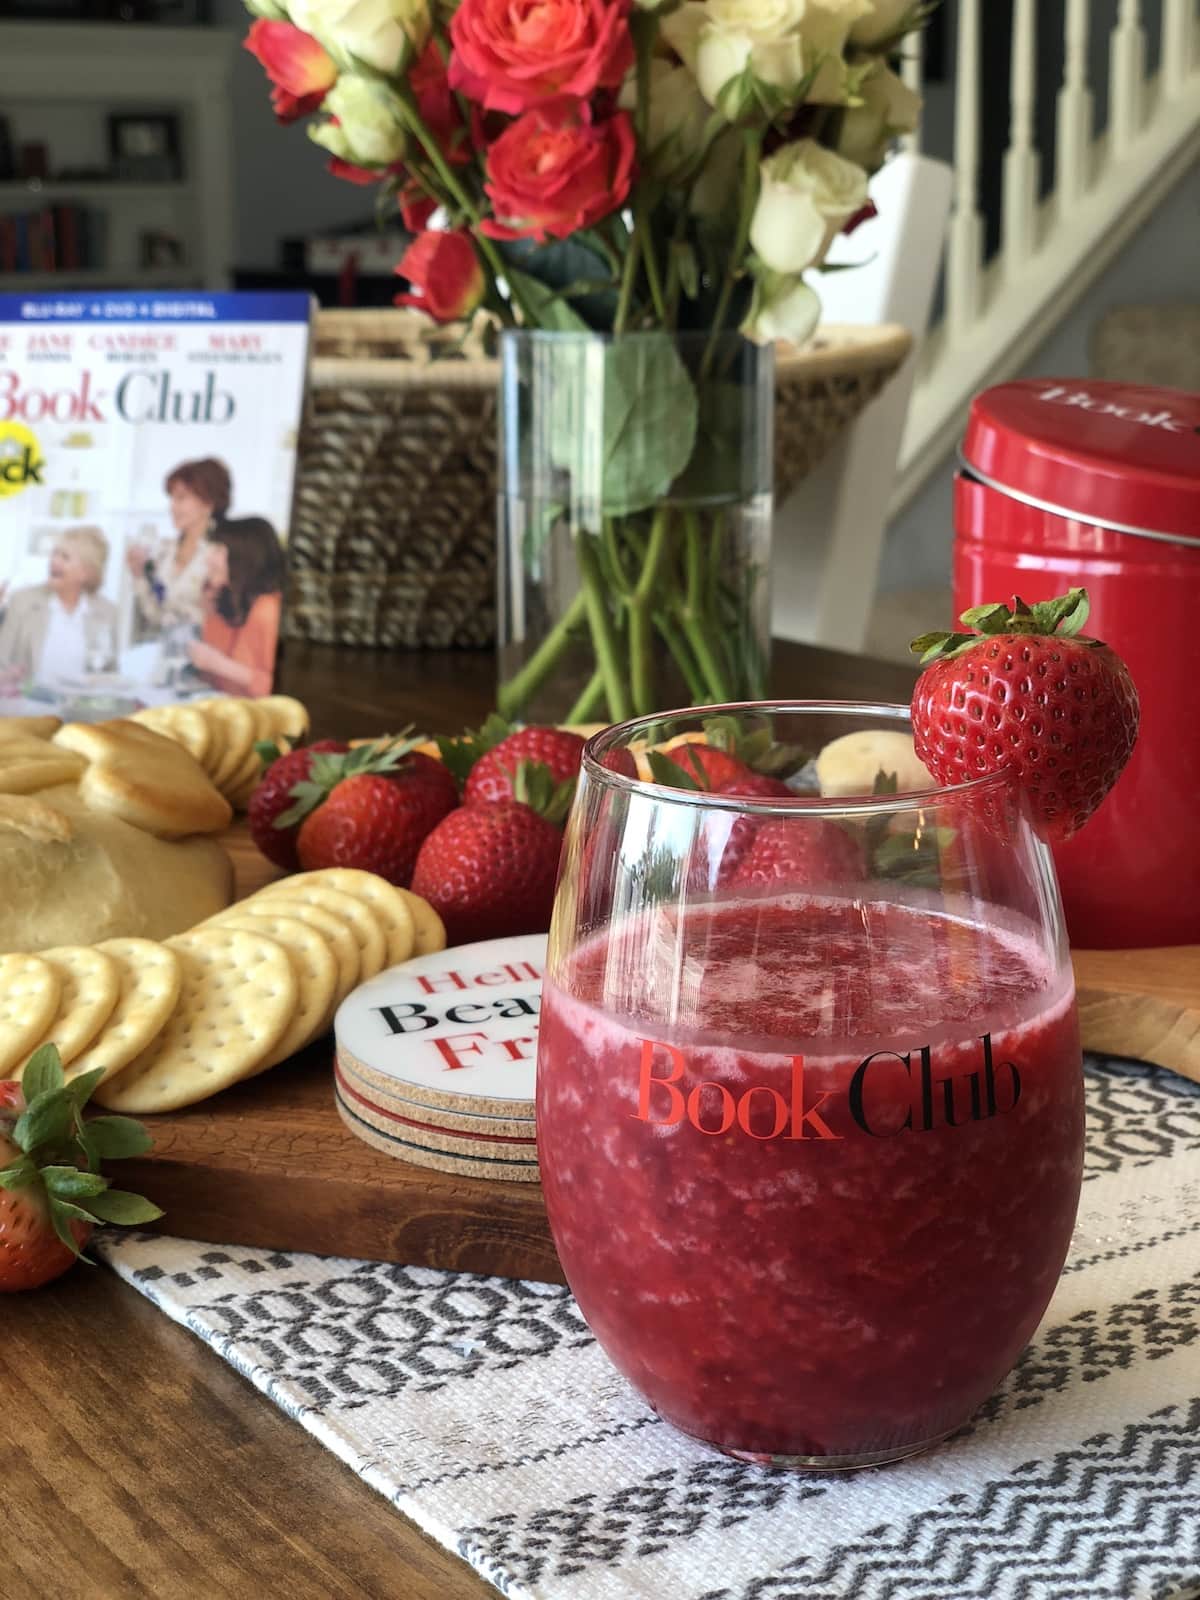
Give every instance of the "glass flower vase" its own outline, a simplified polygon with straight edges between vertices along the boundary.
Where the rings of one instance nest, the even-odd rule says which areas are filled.
[[[765,695],[770,641],[769,572],[772,507],[774,352],[733,334],[646,332],[612,336],[585,332],[515,331],[502,338],[498,520],[498,706],[504,716],[527,721],[613,722],[673,705],[760,698]]]

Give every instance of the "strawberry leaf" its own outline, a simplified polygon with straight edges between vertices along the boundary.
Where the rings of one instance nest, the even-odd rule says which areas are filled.
[[[48,1201],[48,1208],[52,1224],[59,1239],[76,1257],[85,1261],[89,1259],[83,1254],[69,1226],[70,1221],[76,1220],[92,1226],[97,1220],[91,1212],[80,1207],[69,1201],[50,1194]]]
[[[436,741],[442,760],[461,788],[476,763],[482,756],[516,731],[515,727],[497,713],[491,713],[479,730],[467,730],[457,738],[438,737]]]
[[[401,771],[404,760],[421,741],[411,736],[411,728],[406,728],[400,734],[362,743],[345,752],[320,751],[312,756],[308,777],[292,785],[291,794],[294,803],[274,819],[272,825],[279,830],[289,828],[300,822],[328,798],[341,782],[352,777],[366,775],[385,775]]]
[[[97,1173],[83,1172],[71,1166],[52,1165],[41,1168],[41,1178],[50,1194],[61,1199],[70,1200],[86,1199],[101,1194],[108,1186],[108,1180]]]
[[[87,1103],[95,1089],[104,1080],[105,1068],[97,1068],[73,1078],[66,1086],[64,1092],[78,1111]]]
[[[320,784],[308,780],[304,780],[294,785],[291,791],[294,804],[275,818],[272,825],[278,829],[288,828],[301,821],[327,797],[328,790]]]
[[[557,826],[564,822],[575,793],[576,780],[573,776],[558,783],[551,770],[545,763],[523,759],[518,762],[515,773],[504,768],[512,780],[514,799],[524,804]]]
[[[163,1215],[163,1211],[144,1197],[125,1191],[111,1189],[94,1197],[91,1208],[98,1220],[119,1225],[131,1226],[155,1220]]]
[[[898,793],[898,777],[896,772],[887,773],[881,769],[876,773],[872,786],[872,795],[878,796],[887,795],[894,795]]]
[[[64,1075],[59,1050],[55,1044],[48,1043],[38,1048],[31,1056],[26,1064],[22,1077],[22,1087],[28,1105],[45,1092],[62,1089],[64,1082]]]
[[[260,740],[255,742],[253,747],[259,758],[264,770],[286,753],[274,740]]]
[[[1029,606],[1018,596],[1014,596],[1011,608],[998,602],[968,609],[961,614],[960,620],[964,626],[976,630],[969,634],[946,632],[924,634],[913,640],[910,648],[920,656],[922,667],[936,660],[961,655],[978,643],[979,638],[1004,634],[1076,637],[1088,619],[1090,603],[1086,589],[1077,587],[1056,598]],[[1098,641],[1080,640],[1091,646]]]
[[[98,1160],[122,1159],[142,1155],[152,1148],[153,1140],[145,1128],[136,1119],[114,1115],[91,1118],[84,1125],[84,1136]]]
[[[60,1142],[68,1133],[75,1107],[62,1090],[49,1089],[43,1092],[30,1103],[14,1125],[12,1138],[25,1153],[31,1154],[41,1146]]]
[[[37,1179],[37,1167],[27,1156],[5,1168],[0,1170],[0,1188],[14,1190],[27,1186]]]
[[[674,761],[660,751],[647,750],[645,756],[655,782],[668,786],[695,791],[699,791],[703,786]]]

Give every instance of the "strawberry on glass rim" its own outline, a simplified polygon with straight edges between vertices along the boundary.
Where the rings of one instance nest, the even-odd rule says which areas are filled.
[[[924,668],[912,696],[912,730],[916,754],[940,785],[955,785],[997,770],[1009,769],[1029,799],[1036,828],[1048,843],[1064,840],[1084,826],[1116,782],[1134,749],[1139,721],[1138,695],[1127,666],[1107,644],[1081,634],[1089,613],[1088,591],[1075,587],[1061,597],[1029,606],[1016,596],[1011,607],[992,603],[963,612],[960,620],[970,633],[939,632],[922,635],[911,646]]]

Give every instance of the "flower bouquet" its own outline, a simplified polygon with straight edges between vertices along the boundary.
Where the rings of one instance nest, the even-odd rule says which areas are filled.
[[[267,69],[280,119],[315,118],[308,130],[340,177],[377,186],[381,205],[396,204],[412,239],[397,265],[409,288],[397,300],[446,323],[485,313],[502,332],[500,614],[502,679],[497,697],[504,714],[619,719],[684,699],[697,703],[761,696],[766,684],[774,341],[806,341],[819,319],[819,299],[805,274],[821,269],[833,239],[871,212],[867,184],[896,134],[914,126],[919,102],[894,71],[898,47],[928,9],[910,0],[465,0],[249,0],[258,15],[246,44]]]

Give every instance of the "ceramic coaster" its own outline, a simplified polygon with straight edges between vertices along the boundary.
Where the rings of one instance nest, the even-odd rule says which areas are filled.
[[[387,1095],[433,1110],[526,1123],[533,1116],[537,1033],[547,936],[538,934],[488,941],[420,956],[383,973],[358,987],[339,1007],[334,1023],[339,1057],[357,1079]]]
[[[509,1137],[530,1140],[534,1138],[535,1120],[531,1106],[528,1115],[505,1117],[457,1112],[394,1093],[393,1085],[380,1076],[364,1073],[355,1059],[343,1051],[338,1051],[335,1060],[335,1075],[345,1090],[354,1090],[377,1108],[401,1119],[408,1119],[416,1126],[426,1126],[449,1134]]]
[[[358,1114],[360,1108],[350,1108],[335,1085],[335,1102],[342,1121],[355,1135],[374,1148],[415,1165],[432,1168],[459,1175],[495,1180],[538,1182],[538,1169],[536,1159],[505,1159],[501,1157],[475,1157],[446,1153],[400,1137],[394,1133],[380,1131]]]

